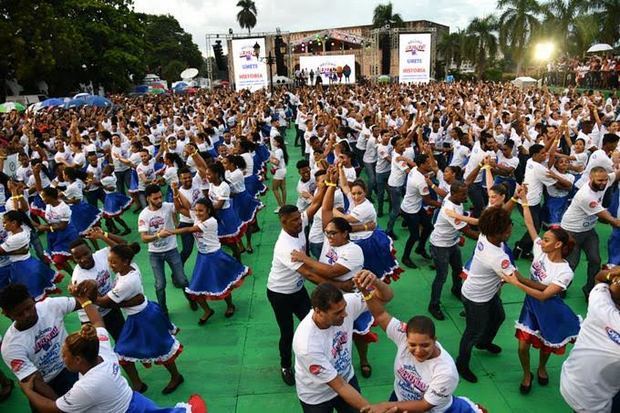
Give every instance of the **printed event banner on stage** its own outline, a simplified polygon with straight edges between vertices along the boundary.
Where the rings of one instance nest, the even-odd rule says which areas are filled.
[[[232,47],[235,87],[236,91],[247,89],[254,91],[267,87],[269,81],[267,71],[267,66],[265,62],[261,62],[254,54],[254,44],[259,43],[261,58],[266,53],[265,38],[246,38],[232,40]]]
[[[317,73],[321,73],[322,85],[337,84],[347,84],[356,82],[355,63],[355,55],[325,55],[323,56],[300,56],[300,70],[305,70],[308,84],[312,81],[312,84],[316,84]],[[313,76],[312,80],[310,75],[311,71]]]
[[[410,34],[400,34],[399,45],[399,83],[426,83],[430,81],[431,53],[431,33],[412,33]]]

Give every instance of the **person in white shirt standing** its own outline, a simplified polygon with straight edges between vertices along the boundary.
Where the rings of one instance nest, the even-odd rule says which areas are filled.
[[[560,382],[560,391],[567,404],[577,413],[614,413],[620,411],[620,267],[616,267],[610,271],[602,271],[596,277],[597,284],[590,293],[587,317],[581,324],[581,328],[574,347],[562,367]]]
[[[328,283],[320,284],[313,292],[311,300],[312,310],[301,322],[295,332],[293,343],[293,350],[295,354],[295,373],[297,394],[304,413],[332,413],[334,408],[340,413],[354,413],[370,404],[361,395],[352,362],[352,341],[354,320],[367,310],[366,301],[375,296],[385,302],[390,301],[393,295],[392,290],[369,271],[362,271],[356,275],[356,279],[365,278],[358,282],[373,290],[365,296],[358,294],[343,294],[335,285]]]
[[[378,141],[380,134],[380,129],[375,126],[369,126],[369,134],[366,141],[362,159],[367,177],[367,185],[369,190],[368,195],[371,200],[373,192],[378,195],[377,184],[376,169],[378,158]],[[365,119],[365,124],[370,123],[370,118]],[[358,145],[359,143],[361,139],[358,139]]]
[[[594,278],[601,266],[601,258],[599,248],[599,238],[595,228],[598,218],[616,228],[620,228],[620,219],[613,217],[609,211],[602,206],[605,191],[620,179],[620,171],[613,173],[609,173],[602,167],[596,166],[589,172],[589,182],[581,187],[574,196],[561,221],[561,227],[567,231],[575,241],[575,246],[567,259],[574,272],[579,263],[582,249],[584,251],[588,263],[586,284],[581,288],[586,298],[587,298],[594,285]]]
[[[498,354],[503,349],[492,342],[505,318],[505,313],[499,294],[502,276],[513,274],[517,271],[503,248],[504,244],[509,238],[512,232],[512,223],[509,212],[502,208],[491,207],[484,210],[479,220],[478,225],[481,234],[475,248],[470,270],[461,290],[463,304],[465,308],[466,324],[460,343],[458,357],[456,362],[457,368],[462,378],[473,383],[477,383],[477,377],[470,369],[469,364],[473,347],[485,350],[493,354]]]
[[[450,187],[450,194],[443,202],[430,237],[431,253],[436,270],[436,274],[432,284],[430,301],[428,308],[429,313],[437,320],[444,320],[445,317],[440,307],[440,301],[442,289],[447,277],[449,266],[452,270],[452,294],[460,300],[462,283],[460,276],[463,267],[459,241],[462,233],[473,239],[477,239],[479,234],[468,226],[466,222],[448,216],[446,211],[451,210],[463,215],[463,203],[467,200],[468,192],[467,185],[457,180]]]
[[[184,288],[188,286],[188,281],[185,275],[181,256],[177,248],[177,239],[173,232],[175,228],[174,217],[176,211],[173,203],[163,202],[163,197],[158,185],[152,184],[145,187],[145,194],[148,205],[140,214],[138,218],[138,228],[143,242],[148,244],[149,259],[155,280],[155,285],[157,300],[163,311],[168,315],[168,308],[166,302],[166,282],[164,264],[168,263],[171,269],[173,283],[176,288]],[[198,308],[197,304],[186,295],[191,307],[194,312]]]

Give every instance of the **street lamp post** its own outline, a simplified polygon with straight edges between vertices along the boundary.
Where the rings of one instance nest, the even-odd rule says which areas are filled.
[[[258,59],[256,60],[264,62],[268,65],[269,71],[269,78],[270,90],[273,94],[273,83],[272,66],[275,62],[275,58],[272,55],[270,50],[268,56],[264,57],[260,57],[260,46],[257,41],[253,47],[254,52],[254,56]]]

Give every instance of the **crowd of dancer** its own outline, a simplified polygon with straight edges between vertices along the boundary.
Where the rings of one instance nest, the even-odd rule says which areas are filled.
[[[575,343],[562,367],[560,390],[564,399],[576,412],[609,412],[619,410],[620,372],[620,165],[620,105],[617,98],[569,91],[559,95],[544,89],[523,91],[509,84],[440,83],[427,85],[339,86],[250,93],[222,90],[191,96],[113,97],[114,111],[87,108],[4,115],[0,132],[7,143],[1,154],[0,163],[17,153],[15,176],[0,175],[0,288],[0,309],[13,322],[2,338],[1,356],[20,384],[34,412],[94,411],[133,412],[157,411],[135,365],[164,365],[171,378],[161,393],[170,394],[186,381],[177,358],[183,350],[166,301],[166,263],[175,288],[182,289],[191,310],[203,309],[197,324],[206,325],[217,310],[212,301],[225,301],[227,319],[237,312],[232,293],[252,271],[241,262],[253,251],[252,235],[260,230],[257,219],[270,180],[281,227],[266,284],[267,296],[280,331],[279,350],[281,380],[296,389],[303,412],[482,412],[484,407],[454,393],[460,378],[475,383],[479,379],[469,366],[473,347],[496,355],[503,351],[494,341],[505,319],[500,290],[515,287],[527,294],[515,330],[523,376],[517,390],[528,395],[534,383],[549,385],[548,361],[552,354],[565,354],[568,344]],[[355,343],[363,378],[373,376],[367,347],[379,339],[378,325],[396,345],[394,391],[381,403],[370,403],[361,393],[353,365],[352,348]],[[430,264],[436,273],[427,298],[429,315],[399,314],[404,322],[386,312],[386,305],[420,267]],[[442,290],[451,272],[451,294],[462,303],[465,326],[455,360],[436,339],[436,325],[443,321]],[[589,305],[584,321],[562,299],[571,285],[579,283]],[[289,199],[286,182],[290,151],[301,148],[295,197]],[[597,222],[613,226],[606,263],[601,262]],[[200,411],[206,407],[198,395],[167,411]],[[74,310],[83,324],[80,332],[68,335],[63,319]],[[524,234],[515,244],[509,245],[515,214],[523,215]],[[156,301],[148,300],[142,281],[144,273],[153,273]],[[399,255],[394,247],[400,218],[408,236]],[[0,398],[9,398],[14,382],[2,374]],[[64,297],[53,298],[65,274],[71,279]],[[536,375],[531,372],[530,347],[540,352]],[[462,259],[465,237],[473,240],[473,256]],[[135,262],[140,250],[146,250],[150,271]],[[583,250],[587,260],[587,274],[575,274]],[[529,263],[529,276],[521,275],[517,262]],[[136,226],[140,242],[126,242]],[[296,142],[287,144],[286,134],[294,129]],[[388,214],[385,229],[377,221]]]

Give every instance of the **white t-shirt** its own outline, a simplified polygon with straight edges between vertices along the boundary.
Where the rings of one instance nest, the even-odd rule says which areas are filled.
[[[137,191],[145,191],[146,183],[155,180],[155,160],[151,159],[146,165],[141,162],[136,166],[136,172],[138,176],[138,184]]]
[[[454,203],[448,198],[446,198],[443,203],[436,220],[433,231],[430,236],[430,242],[433,246],[445,248],[452,247],[458,243],[460,236],[460,230],[468,225],[467,223],[458,219],[449,217],[446,213],[446,210],[454,210],[457,214],[462,215],[463,213],[463,205]]]
[[[230,207],[230,187],[226,182],[222,181],[219,185],[210,184],[209,191],[209,196],[210,200],[214,203],[218,201],[224,201],[222,205],[221,209],[226,209]]]
[[[435,407],[427,412],[438,413],[445,412],[452,404],[452,394],[458,385],[459,377],[454,361],[447,351],[436,341],[436,345],[440,351],[439,356],[422,362],[417,361],[410,351],[408,346],[406,328],[406,324],[392,317],[386,329],[386,335],[397,345],[397,352],[394,362],[394,391],[398,401],[424,400]]]
[[[508,275],[515,273],[516,269],[512,264],[509,257],[502,248],[490,243],[484,235],[480,234],[478,241],[476,245],[470,269],[467,278],[464,282],[462,288],[462,295],[471,301],[479,303],[484,303],[490,301],[499,290],[501,285],[501,274]]]
[[[585,184],[589,182],[589,176],[590,172],[594,167],[598,166],[602,167],[609,173],[614,171],[613,162],[603,149],[599,149],[592,153],[589,158],[585,169],[582,173],[581,177],[575,184],[576,188],[581,188]]]
[[[362,269],[364,261],[364,257],[362,249],[357,244],[350,242],[338,247],[332,247],[328,242],[324,242],[323,247],[319,261],[332,266],[338,264],[350,270],[348,272],[334,279],[340,281],[345,281],[349,280]]]
[[[138,231],[141,233],[147,233],[147,235],[154,235],[163,229],[174,230],[175,228],[173,216],[175,212],[174,203],[163,202],[162,207],[154,211],[147,207],[139,214],[138,221]],[[170,251],[177,248],[177,243],[176,236],[163,237],[148,243],[148,251],[154,253]]]
[[[391,162],[390,174],[387,182],[389,186],[394,187],[401,187],[405,184],[405,180],[407,176],[408,163],[401,161],[397,161],[396,159],[401,156],[405,156],[394,152]]]
[[[114,155],[119,155],[121,158],[126,159],[130,156],[129,149],[129,142],[121,142],[120,146],[118,147],[114,145],[111,148],[111,153]],[[121,172],[125,171],[130,168],[128,165],[122,162],[114,156],[112,157],[114,169],[115,172]]]
[[[429,194],[429,189],[423,174],[419,172],[417,166],[410,171],[407,181],[405,194],[400,207],[402,211],[408,214],[415,214],[421,210],[423,202],[423,197]]]
[[[70,208],[67,204],[62,201],[56,206],[49,204],[46,205],[45,216],[46,221],[50,224],[55,224],[63,222],[70,222],[71,218],[72,212]]]
[[[206,254],[214,252],[220,249],[221,245],[218,236],[218,224],[215,217],[211,217],[202,222],[197,219],[195,219],[193,224],[201,229],[202,232],[194,232],[193,234],[197,244],[199,253]]]
[[[611,172],[606,189],[604,191],[594,191],[590,186],[589,181],[578,190],[570,203],[561,220],[561,227],[566,230],[577,233],[586,232],[594,228],[598,219],[597,214],[605,210],[602,203],[605,192],[613,183],[615,179],[615,174]]]
[[[316,188],[315,178],[311,177],[307,182],[302,182],[300,178],[297,184],[296,189],[298,196],[296,204],[297,208],[302,212],[306,210],[311,204],[311,200],[305,198],[300,195],[304,192],[307,192],[313,194]]]
[[[371,164],[377,162],[378,155],[377,150],[378,145],[376,139],[373,135],[369,135],[366,145],[365,151],[363,155],[363,162]]]
[[[306,252],[306,244],[305,229],[308,224],[308,217],[304,211],[301,215],[302,221],[302,231],[295,237],[291,236],[282,229],[275,244],[272,262],[267,282],[267,288],[274,292],[284,294],[292,294],[302,289],[304,285],[304,278],[296,271],[302,266],[302,262],[293,262],[291,258],[291,252],[295,250]]]
[[[99,354],[103,361],[92,368],[77,381],[69,391],[56,400],[56,407],[63,412],[70,413],[92,413],[127,412],[133,396],[133,391],[124,377],[116,356],[111,346],[108,332],[103,328],[96,328],[99,340]]]
[[[392,147],[389,145],[377,144],[377,163],[375,169],[376,173],[385,173],[390,171],[391,167],[391,161],[389,158],[392,154]],[[386,161],[386,157],[388,158]]]
[[[537,238],[533,245],[533,254],[534,258],[530,270],[530,275],[531,279],[545,285],[554,284],[560,286],[563,290],[567,289],[573,278],[574,274],[567,261],[564,260],[559,263],[551,262],[547,254],[542,251],[541,243],[541,239]]]
[[[295,368],[296,388],[299,399],[308,404],[315,405],[333,399],[338,395],[327,383],[340,375],[347,383],[355,375],[352,363],[353,324],[355,319],[365,311],[367,307],[360,294],[344,294],[347,316],[341,326],[335,326],[325,329],[321,329],[317,326],[312,318],[314,311],[312,310],[300,323],[295,332],[293,340],[293,349],[295,356]]]
[[[110,249],[111,248],[107,247],[92,253],[94,264],[91,269],[84,269],[78,265],[76,265],[72,273],[71,282],[74,284],[78,284],[86,280],[96,280],[99,295],[106,295],[112,288],[113,281],[111,275],[108,262],[108,258]],[[78,310],[78,315],[81,322],[87,322],[90,320],[83,309]],[[111,309],[102,307],[98,307],[99,312],[102,317],[109,313]]]
[[[22,231],[14,234],[12,233],[8,233],[8,236],[0,246],[5,252],[10,252],[22,249],[30,244],[30,230],[28,229],[22,228]],[[16,255],[8,255],[9,261],[14,262],[23,261],[31,257],[29,250],[24,254]]]
[[[180,186],[178,190],[181,195],[187,199],[190,204],[190,211],[195,207],[196,201],[204,197],[201,187],[202,182],[199,176],[197,174],[192,181],[191,188],[187,189],[182,186]],[[193,221],[191,217],[188,217],[180,213],[179,222],[191,224]]]
[[[117,304],[132,298],[140,294],[144,295],[144,293],[140,271],[136,264],[132,264],[133,269],[124,275],[116,274],[115,281],[113,288],[106,295]],[[131,315],[136,314],[143,310],[147,306],[148,302],[145,296],[145,300],[139,305],[128,307],[123,307],[123,309],[127,315]]]
[[[455,141],[454,148],[454,153],[451,161],[449,166],[458,166],[464,168],[467,163],[467,159],[469,158],[471,151],[466,145],[464,145],[457,141]]]
[[[590,413],[594,412],[611,413],[612,398],[620,391],[620,312],[611,297],[608,284],[601,283],[595,286],[590,294],[587,316],[581,325],[580,331],[575,344],[567,359],[563,364],[560,382],[560,391],[565,401],[576,411],[580,413]]]
[[[65,367],[61,353],[62,346],[68,334],[64,325],[64,316],[75,310],[76,304],[75,298],[63,297],[49,298],[35,304],[38,320],[33,326],[23,331],[16,330],[14,322],[8,329],[3,339],[0,351],[5,362],[19,380],[23,380],[39,370],[44,381],[49,382],[57,376]]]
[[[550,196],[558,198],[567,196],[572,191],[572,187],[569,189],[559,189],[555,184],[546,186],[547,191]],[[566,173],[560,173],[554,166],[551,170],[555,173],[561,176],[562,178],[571,182],[571,184],[574,184],[575,178],[574,174]]]
[[[359,205],[355,205],[351,196],[348,196],[349,206],[348,214],[354,217],[361,224],[376,223],[377,219],[376,211],[373,204],[367,199]],[[373,231],[361,231],[350,233],[350,240],[356,240],[367,239],[372,235]]]
[[[226,171],[225,176],[230,186],[231,194],[237,194],[242,192],[246,189],[245,184],[243,173],[240,169],[236,169],[232,171]]]
[[[65,189],[64,194],[67,199],[81,201],[83,198],[84,183],[81,180],[77,179],[75,181],[68,184]]]
[[[524,179],[523,183],[528,185],[527,199],[529,206],[536,206],[542,201],[544,185],[549,186],[556,184],[556,180],[547,175],[548,171],[546,166],[530,158],[527,162]]]
[[[472,150],[471,150],[469,159],[467,162],[464,172],[464,177],[468,177],[470,173],[474,170],[474,168],[482,162],[486,156],[490,156],[494,159],[495,155],[492,151],[486,151],[482,150],[480,143],[477,141],[473,146]],[[482,182],[483,176],[483,172],[481,169],[474,180],[474,183],[478,183]]]
[[[316,212],[313,218],[308,237],[309,242],[315,244],[319,244],[324,242],[324,233],[322,217],[322,206]],[[334,194],[334,208],[339,208],[344,207],[344,197],[342,191],[338,187]],[[350,233],[350,237],[352,238]]]

